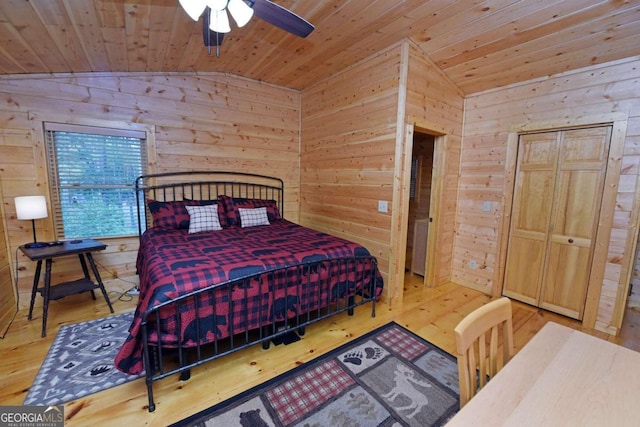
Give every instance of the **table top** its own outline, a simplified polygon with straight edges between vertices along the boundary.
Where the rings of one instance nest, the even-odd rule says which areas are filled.
[[[460,412],[446,426],[493,426],[502,425],[525,426],[614,426],[638,425],[640,418],[640,353],[549,321]]]
[[[107,245],[96,240],[90,239],[79,240],[63,241],[62,244],[58,245],[47,246],[39,248],[26,248],[24,245],[19,247],[22,252],[33,261],[53,258],[57,257],[103,250],[107,247]]]

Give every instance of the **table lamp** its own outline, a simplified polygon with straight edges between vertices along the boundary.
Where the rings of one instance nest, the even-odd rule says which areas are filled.
[[[41,243],[37,242],[35,226],[35,219],[47,218],[48,214],[47,211],[46,198],[43,196],[23,196],[14,198],[17,217],[18,220],[32,220],[33,237],[34,241],[23,246],[26,248],[36,248],[45,247],[47,243]]]

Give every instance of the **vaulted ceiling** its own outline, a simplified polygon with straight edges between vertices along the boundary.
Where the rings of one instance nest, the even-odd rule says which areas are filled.
[[[467,94],[582,67],[640,55],[640,1],[553,0],[272,0],[311,22],[317,28],[306,39],[298,38],[255,17],[243,28],[234,28],[226,35],[218,57],[209,54],[202,41],[201,25],[190,19],[176,0],[1,0],[0,5],[0,74],[88,72],[138,72],[217,71],[239,75],[292,88],[301,89],[405,38],[411,39]]]

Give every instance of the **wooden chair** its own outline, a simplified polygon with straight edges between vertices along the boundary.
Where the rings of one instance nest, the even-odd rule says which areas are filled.
[[[514,353],[511,300],[504,297],[497,300],[492,301],[468,314],[455,328],[460,396],[460,407],[462,408],[476,393],[491,378],[510,360]],[[503,355],[500,361],[498,350],[498,331],[501,327],[503,338]],[[489,340],[487,343],[487,335],[489,335]]]

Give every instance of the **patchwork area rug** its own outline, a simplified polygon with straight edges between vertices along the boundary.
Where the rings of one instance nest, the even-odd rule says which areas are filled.
[[[457,364],[454,357],[397,324],[392,322],[330,352],[252,389],[179,422],[173,426],[393,426],[443,426],[459,409]]]
[[[114,365],[115,355],[125,340],[133,317],[133,313],[125,313],[117,315],[60,327],[49,351],[24,401],[23,405],[57,405],[131,381],[140,377],[125,374],[117,370]]]

